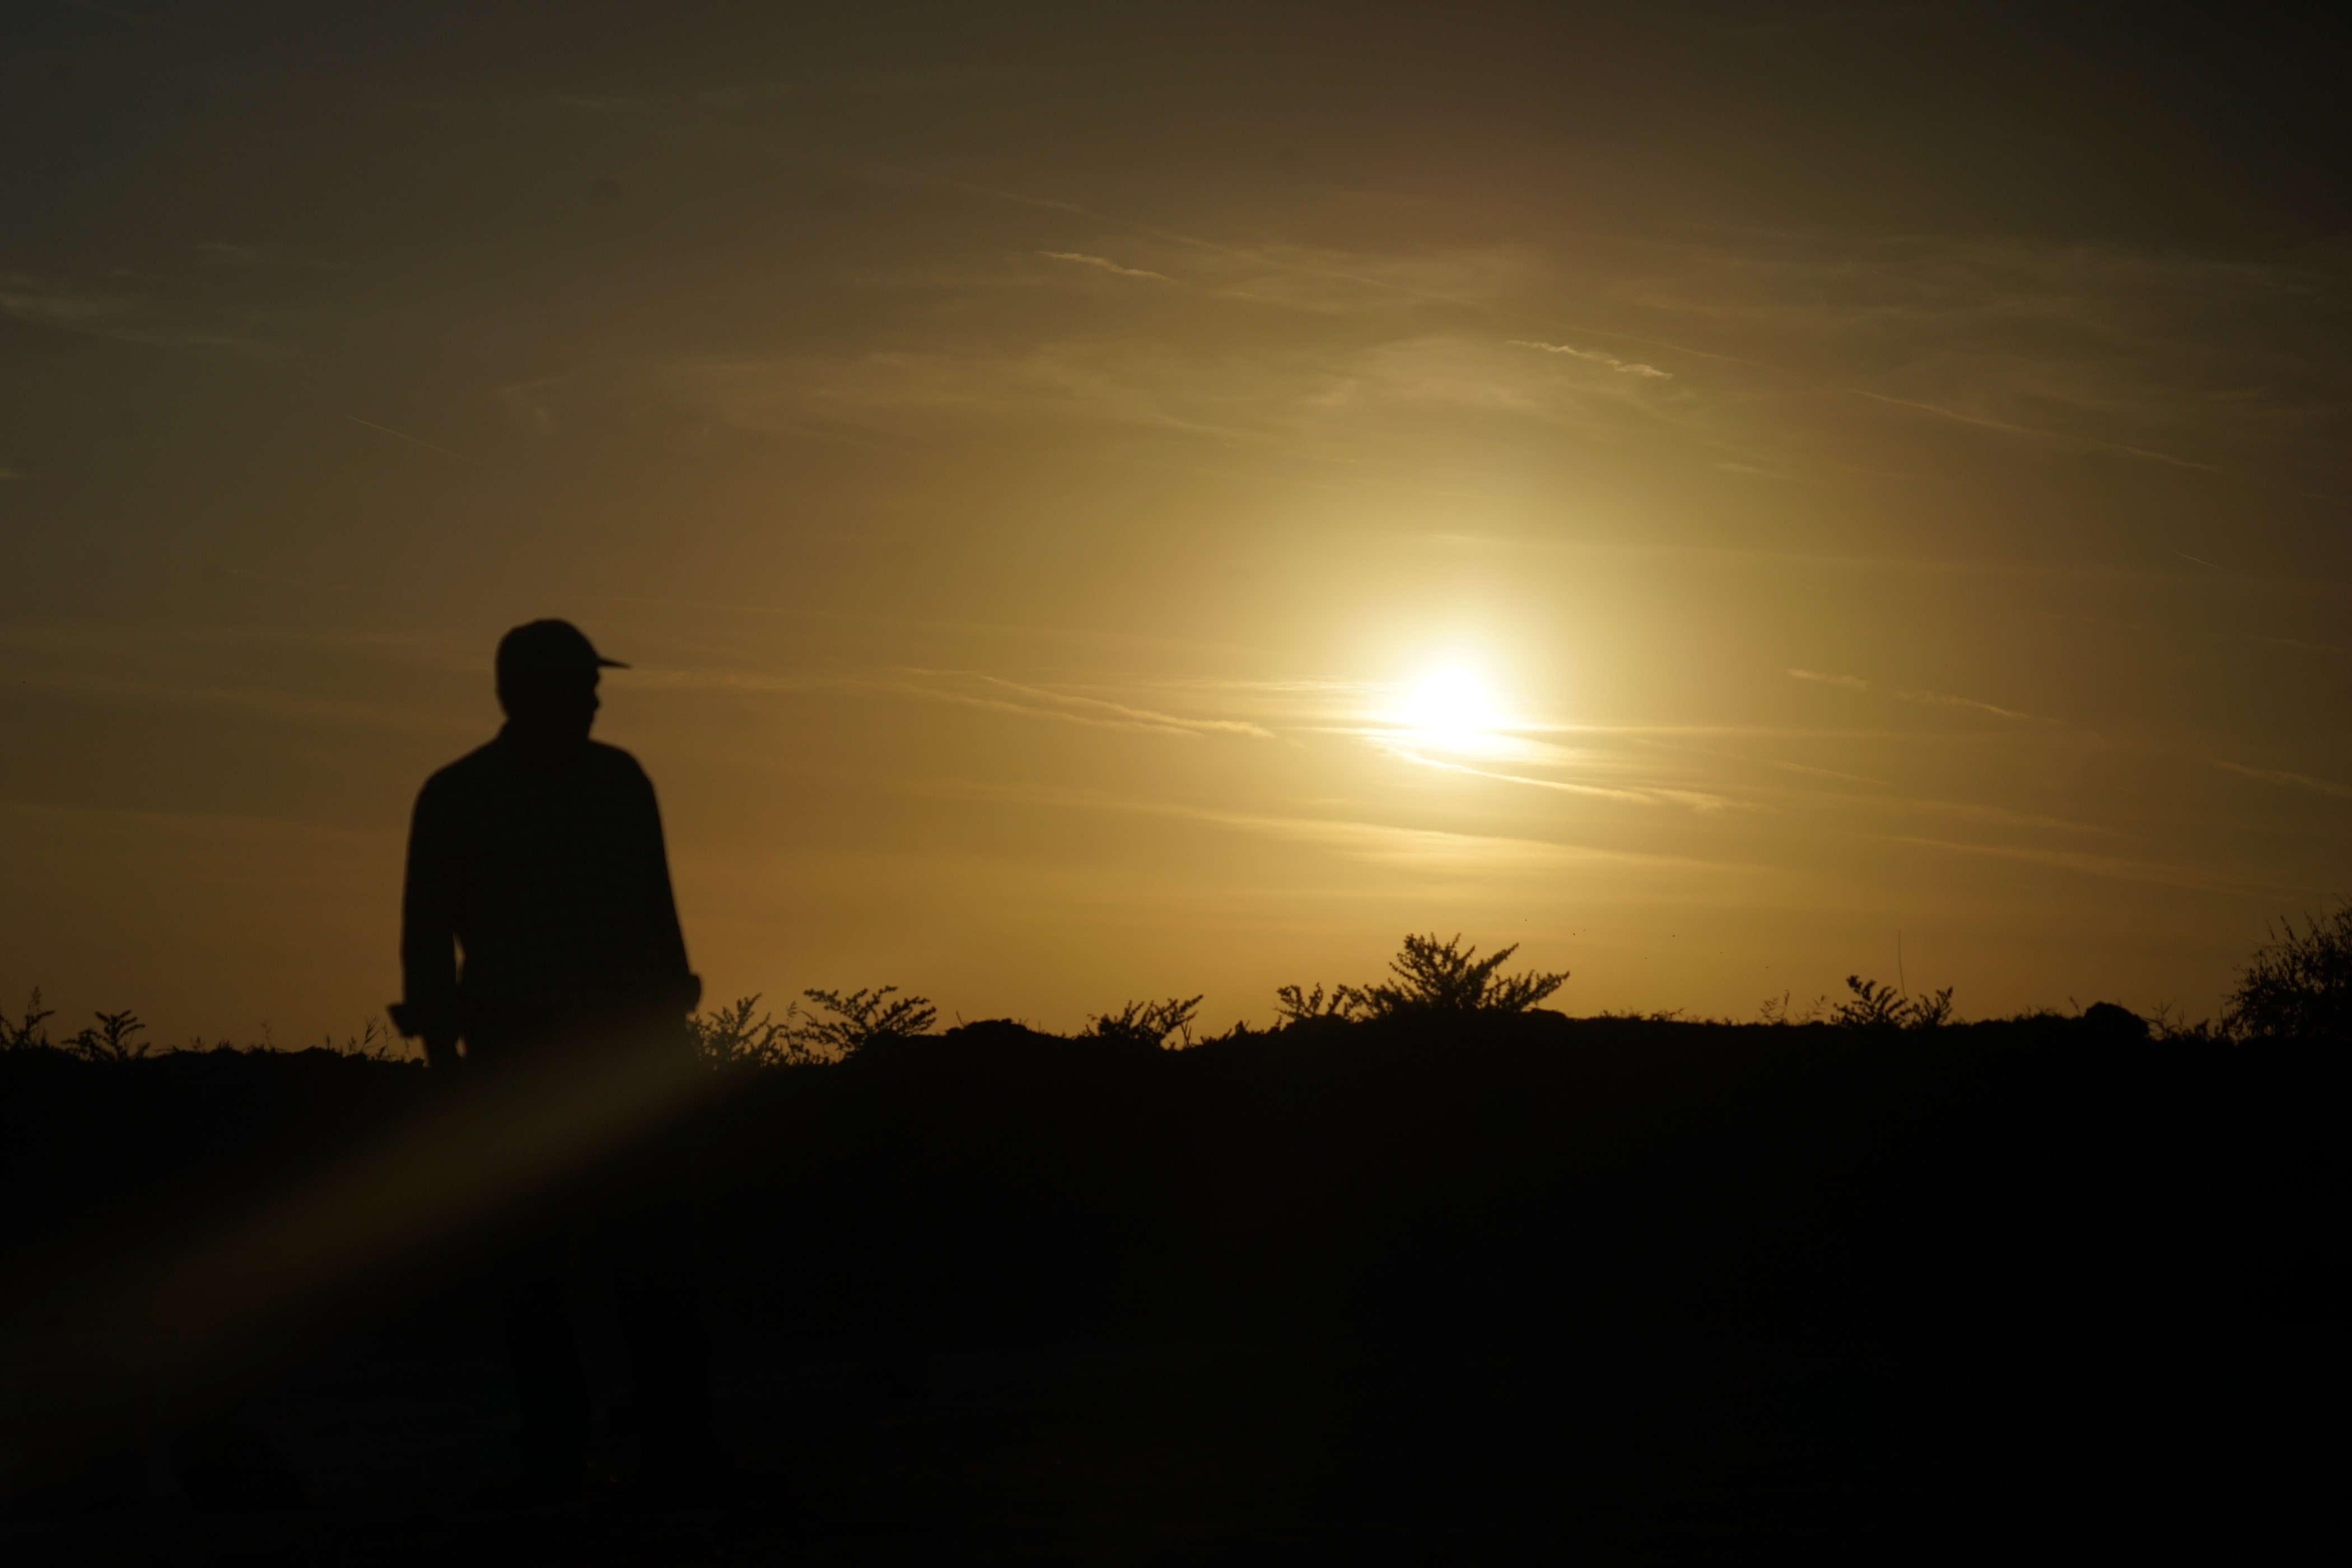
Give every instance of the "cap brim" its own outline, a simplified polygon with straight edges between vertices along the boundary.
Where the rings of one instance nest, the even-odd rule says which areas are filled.
[[[623,661],[616,660],[599,656],[595,658],[595,664],[598,668],[633,668]]]

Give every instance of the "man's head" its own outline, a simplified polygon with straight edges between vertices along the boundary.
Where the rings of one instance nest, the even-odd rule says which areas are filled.
[[[598,654],[584,635],[568,622],[545,618],[513,628],[500,640],[496,656],[497,692],[502,708],[516,726],[541,736],[585,739],[599,706],[596,691],[601,668],[627,668]]]

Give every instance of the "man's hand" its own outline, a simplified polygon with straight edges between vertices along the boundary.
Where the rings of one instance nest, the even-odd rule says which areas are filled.
[[[457,1049],[458,1037],[453,1034],[436,1034],[429,1033],[423,1037],[424,1050],[428,1067],[435,1069],[446,1069],[455,1068],[460,1061]]]

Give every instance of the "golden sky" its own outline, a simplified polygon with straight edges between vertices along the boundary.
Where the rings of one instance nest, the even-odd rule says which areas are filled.
[[[395,919],[407,805],[425,774],[491,734],[490,647],[512,623],[565,616],[615,658],[599,734],[636,752],[661,791],[688,946],[714,996],[897,983],[959,1015],[1066,1026],[1135,995],[1205,993],[1204,1020],[1269,1019],[1277,984],[1370,978],[1406,930],[1437,930],[1574,973],[1556,1005],[1739,1015],[1874,973],[1951,986],[1969,1016],[2102,999],[2206,1014],[2269,920],[2352,890],[2346,198],[2318,46],[2157,23],[2144,7],[2055,25],[2030,6],[1177,7],[1138,21],[1114,8],[427,6],[154,5],[38,5],[0,69],[0,998],[138,1009],[163,1039],[346,1033],[396,993]]]

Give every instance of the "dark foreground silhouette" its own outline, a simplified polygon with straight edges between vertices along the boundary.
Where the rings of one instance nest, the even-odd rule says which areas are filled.
[[[591,740],[601,669],[618,667],[568,622],[542,619],[509,630],[496,650],[496,692],[508,721],[494,739],[432,775],[418,795],[408,843],[401,947],[404,997],[392,1011],[401,1032],[416,1037],[450,1093],[469,1097],[466,1146],[505,1211],[485,1292],[499,1300],[519,1419],[520,1492],[553,1499],[581,1486],[594,1410],[567,1279],[587,1251],[611,1274],[635,1374],[630,1415],[648,1468],[680,1490],[719,1464],[710,1425],[689,1187],[667,1124],[695,1070],[695,1041],[685,1019],[699,996],[677,915],[656,792],[634,757]],[[586,1179],[559,1179],[571,1158],[509,1179],[515,1190],[497,1194],[487,1174],[541,1137],[566,1100],[581,1120],[567,1141],[603,1158]],[[627,1088],[598,1114],[581,1106],[583,1085]]]
[[[289,1542],[342,1562],[562,1544],[580,1560],[1042,1561],[1559,1560],[1672,1562],[2203,1540],[2238,1553],[2326,1527],[2343,1483],[2344,1058],[2339,1047],[2150,1040],[2113,1011],[1919,1031],[1513,1016],[1317,1021],[1173,1051],[989,1024],[874,1045],[839,1067],[712,1072],[669,1123],[698,1157],[721,1438],[766,1488],[666,1509],[636,1486],[632,1434],[599,1428],[592,1493],[557,1510],[510,1510],[485,1500],[513,1428],[497,1389],[498,1321],[475,1287],[501,1205],[451,1198],[500,1185],[467,1160],[465,1121],[424,1068],[329,1056],[193,1055],[97,1064],[39,1049],[0,1053],[0,1200],[6,1207],[14,1482],[9,1551],[148,1559],[166,1542]],[[575,1173],[594,1170],[603,1124],[584,1100],[548,1142]],[[589,1365],[606,1385],[623,1307],[588,1282]]]

